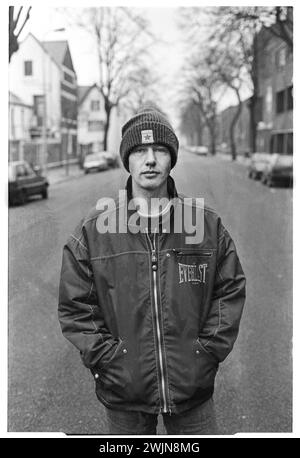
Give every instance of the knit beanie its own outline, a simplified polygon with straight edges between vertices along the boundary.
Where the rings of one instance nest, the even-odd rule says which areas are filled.
[[[135,116],[125,123],[122,129],[122,138],[120,146],[120,155],[126,170],[129,171],[128,160],[131,150],[136,146],[147,144],[161,144],[165,146],[169,149],[171,156],[171,165],[172,169],[176,165],[179,143],[177,137],[173,129],[166,116],[154,105],[150,105],[148,104],[140,109]]]

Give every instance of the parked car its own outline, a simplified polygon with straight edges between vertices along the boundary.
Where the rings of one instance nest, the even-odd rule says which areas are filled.
[[[191,149],[192,152],[198,155],[205,156],[209,155],[208,154],[208,148],[206,146],[202,146],[198,145],[200,146],[192,146]]]
[[[293,182],[293,155],[272,154],[271,158],[265,167],[262,173],[261,179],[262,183],[267,185],[272,186],[276,184],[284,184],[292,186]]]
[[[48,198],[48,188],[49,184],[46,178],[42,176],[39,169],[35,170],[27,161],[15,161],[8,164],[8,191],[9,205],[12,205],[16,203],[24,204],[30,196],[40,194],[44,199]]]
[[[118,167],[119,165],[119,156],[116,154],[112,152],[108,151],[103,151],[102,153],[106,159],[109,167]]]
[[[257,153],[259,152],[252,154],[248,168],[248,177],[251,178],[256,179],[260,179],[262,175],[262,173],[266,166],[269,162],[271,157],[271,154],[265,153]]]
[[[108,162],[104,152],[98,152],[96,153],[89,154],[85,157],[83,165],[84,172],[87,174],[91,171],[98,171],[107,170],[109,166],[108,167]]]

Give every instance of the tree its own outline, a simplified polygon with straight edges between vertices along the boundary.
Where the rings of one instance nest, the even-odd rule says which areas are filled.
[[[212,19],[211,24],[214,25],[213,30],[214,37],[218,36],[219,40],[223,40],[225,36],[239,36],[238,44],[243,56],[245,67],[248,73],[252,86],[252,96],[249,101],[250,119],[250,148],[254,153],[256,150],[257,122],[257,118],[256,114],[259,101],[258,96],[258,76],[257,59],[260,51],[259,47],[258,34],[264,27],[269,33],[264,35],[264,41],[272,37],[276,37],[285,42],[289,50],[293,51],[293,7],[222,7],[217,9],[212,9]]]
[[[250,139],[251,143],[250,147],[253,152],[256,150],[256,139],[257,123],[256,114],[258,103],[258,79],[257,58],[259,51],[257,36],[260,31],[263,27],[269,31],[269,36],[275,36],[285,42],[291,52],[293,48],[293,7],[219,7],[217,8],[205,8],[207,9],[195,8],[183,9],[183,25],[190,23],[190,33],[199,40],[199,34],[207,38],[201,40],[203,48],[212,41],[221,43],[228,42],[228,48],[235,49],[236,55],[240,55],[240,59],[234,59],[237,64],[236,70],[240,72],[242,64],[245,71],[244,80],[248,80],[249,87],[252,91],[252,96],[249,101],[250,117]],[[228,80],[227,76],[221,73],[224,80]],[[234,90],[239,100],[239,96],[236,91],[237,85]],[[237,108],[237,117],[239,112]]]
[[[202,123],[207,127],[210,138],[210,151],[213,156],[216,151],[216,130],[217,126],[216,119],[217,115],[216,111],[217,103],[217,98],[220,94],[219,88],[220,84],[216,74],[210,66],[210,58],[207,56],[197,62],[192,58],[187,67],[185,73],[185,77],[184,84],[185,88],[182,99],[188,101],[188,107],[192,110],[198,108]]]
[[[23,7],[19,8],[15,18],[15,6],[9,6],[9,63],[13,54],[18,51],[19,47],[18,39],[25,25],[29,19],[30,15],[31,7],[28,7],[24,17],[22,14]]]
[[[150,101],[155,101],[160,107],[161,103],[161,98],[157,88],[161,78],[153,71],[149,71],[146,65],[145,67],[141,67],[139,74],[142,76],[140,83],[135,85],[135,89],[131,92],[130,97],[125,98],[122,103],[122,108],[127,112],[129,117],[136,114],[139,109],[144,105]]]
[[[106,115],[106,120],[104,126],[104,149],[106,149],[111,112],[114,107],[118,107],[122,101],[127,100],[143,88],[151,86],[152,82],[150,75],[149,62],[150,60],[148,51],[153,42],[153,37],[148,29],[148,23],[142,16],[127,8],[122,7],[104,7],[100,8],[88,8],[84,10],[84,18],[80,21],[79,25],[90,32],[95,42],[99,66],[99,87],[104,100],[104,104]]]
[[[189,145],[201,145],[203,142],[203,137],[202,137],[204,125],[203,119],[198,106],[191,100],[186,97],[182,97],[182,99],[179,103],[180,117],[180,130],[182,134],[187,140]]]

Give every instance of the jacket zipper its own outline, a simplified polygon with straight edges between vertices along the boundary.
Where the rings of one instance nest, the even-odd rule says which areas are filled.
[[[163,398],[163,413],[168,413],[169,410],[167,406],[166,384],[164,370],[163,362],[162,339],[160,325],[159,321],[158,306],[157,280],[157,256],[155,242],[155,233],[154,236],[154,240],[153,244],[147,232],[147,236],[150,243],[151,249],[152,272],[154,288],[154,294],[155,316],[155,322],[157,334],[158,348],[159,362],[162,394]]]

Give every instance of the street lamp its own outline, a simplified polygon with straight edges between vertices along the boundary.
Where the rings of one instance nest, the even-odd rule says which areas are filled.
[[[42,74],[43,96],[43,113],[42,136],[42,166],[43,172],[46,176],[47,170],[48,149],[47,146],[47,100],[46,102],[47,96],[46,74],[45,63],[45,52],[44,50],[42,61]],[[42,43],[44,42],[46,37],[49,33],[56,32],[65,31],[65,28],[57,28],[46,32],[43,36]]]

